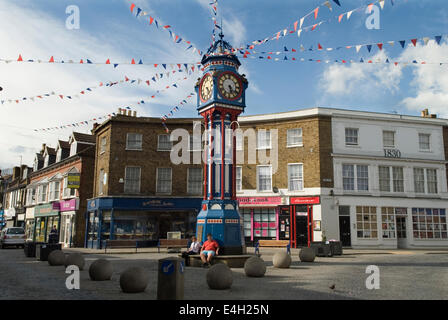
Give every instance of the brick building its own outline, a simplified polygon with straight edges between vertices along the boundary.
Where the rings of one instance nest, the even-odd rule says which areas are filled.
[[[6,227],[24,227],[25,221],[25,208],[24,204],[25,200],[25,189],[29,181],[29,177],[33,169],[25,165],[21,165],[20,167],[14,167],[12,170],[12,174],[7,184],[4,184],[4,194],[3,198],[4,214],[3,218],[6,223]]]
[[[180,231],[183,237],[189,237],[195,233],[195,219],[201,204],[202,182],[202,165],[175,165],[171,163],[170,156],[171,146],[170,135],[166,133],[159,118],[137,117],[120,109],[117,115],[96,126],[93,131],[96,136],[96,152],[94,189],[93,198],[88,201],[88,233],[86,239],[86,247],[101,247],[104,240],[111,239],[137,239],[157,242],[158,238],[166,238],[168,231]],[[198,119],[177,119],[169,121],[170,126],[185,129],[192,133],[192,121]]]
[[[34,162],[34,171],[30,176],[30,181],[26,189],[26,232],[28,240],[39,241],[47,241],[50,230],[55,224],[59,232],[59,240],[64,247],[83,246],[85,230],[85,216],[87,200],[92,196],[93,184],[93,176],[95,149],[95,139],[92,135],[73,132],[68,141],[58,141],[55,149],[44,144],[41,151],[36,156]],[[79,180],[79,188],[71,188],[71,179]]]

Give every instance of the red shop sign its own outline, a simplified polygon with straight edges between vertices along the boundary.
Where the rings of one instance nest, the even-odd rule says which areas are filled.
[[[290,204],[320,204],[320,197],[318,196],[314,197],[291,197],[290,200]]]

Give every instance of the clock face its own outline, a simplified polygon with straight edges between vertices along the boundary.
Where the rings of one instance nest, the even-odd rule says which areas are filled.
[[[212,97],[213,89],[213,78],[210,76],[212,75],[206,75],[202,80],[202,82],[200,88],[200,97],[202,102],[206,102],[207,101]]]
[[[232,72],[224,72],[219,76],[218,85],[219,90],[221,94],[221,95],[227,99],[231,100],[235,100],[239,98],[241,96],[242,92],[242,84],[240,79]]]

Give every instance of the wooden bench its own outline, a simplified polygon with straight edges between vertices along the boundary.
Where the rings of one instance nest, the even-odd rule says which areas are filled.
[[[259,248],[262,247],[286,247],[288,255],[289,253],[290,255],[290,241],[288,240],[260,240],[256,243],[255,248],[255,254],[260,255]]]
[[[159,239],[158,247],[158,251],[160,254],[160,248],[187,248],[189,240],[187,239]]]
[[[105,253],[107,252],[107,248],[111,248],[109,249],[116,248],[135,248],[135,252],[137,252],[138,242],[137,240],[106,240],[105,243]]]

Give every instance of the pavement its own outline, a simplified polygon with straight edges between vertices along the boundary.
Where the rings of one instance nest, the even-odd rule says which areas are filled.
[[[186,267],[185,274],[185,299],[198,300],[298,300],[317,299],[334,300],[357,299],[448,299],[448,250],[361,250],[345,249],[343,256],[325,257],[317,257],[314,263],[300,263],[297,249],[291,249],[293,263],[289,269],[278,269],[273,267],[272,258],[275,253],[285,249],[267,248],[260,248],[261,254],[267,265],[266,275],[262,278],[250,278],[245,276],[243,269],[237,268],[233,269],[233,283],[231,289],[222,291],[210,290],[206,282],[207,269]],[[80,290],[68,290],[65,285],[68,275],[63,266],[49,266],[47,262],[38,261],[34,258],[26,258],[22,249],[7,248],[0,251],[0,299],[41,299],[84,300],[135,299],[140,300],[157,299],[157,275],[158,259],[178,255],[167,253],[165,249],[159,254],[155,248],[139,249],[139,253],[134,253],[135,250],[115,249],[105,254],[104,251],[78,248],[64,249],[64,252],[82,252],[86,260],[86,267],[80,273]],[[120,273],[130,266],[141,266],[150,274],[150,280],[145,292],[136,294],[126,294],[121,291],[119,284]],[[89,279],[88,270],[91,263],[98,258],[107,258],[113,263],[114,271],[111,281],[94,282]],[[366,268],[370,265],[378,266],[380,273],[380,289],[366,289]],[[248,248],[248,253],[252,253],[254,248]]]

